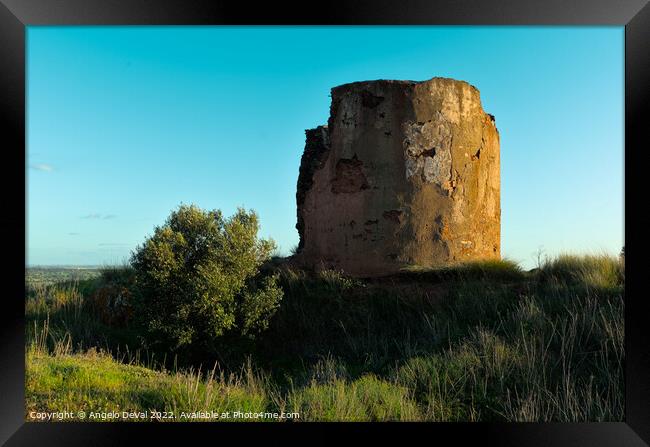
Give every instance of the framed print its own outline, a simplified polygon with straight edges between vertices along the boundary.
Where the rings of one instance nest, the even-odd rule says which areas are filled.
[[[7,199],[1,222],[7,244],[5,282],[11,285],[3,312],[1,438],[8,445],[127,444],[135,435],[180,442],[195,436],[275,439],[356,439],[392,434],[498,445],[647,445],[650,439],[650,362],[641,279],[644,189],[640,185],[648,105],[650,8],[645,1],[545,2],[518,1],[354,2],[325,5],[315,11],[280,4],[252,5],[206,1],[0,1],[2,126],[9,163],[2,178]]]

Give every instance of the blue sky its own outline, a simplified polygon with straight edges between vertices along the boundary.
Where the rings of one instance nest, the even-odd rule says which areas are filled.
[[[304,145],[304,130],[327,122],[331,87],[351,81],[374,79],[424,80],[438,75],[464,80],[479,88],[484,109],[495,116],[501,139],[502,254],[530,268],[540,247],[548,255],[567,252],[618,254],[623,243],[624,27],[419,27],[27,27],[27,264],[90,265],[120,263],[182,202],[223,210],[228,216],[239,206],[255,209],[261,217],[261,235],[274,238],[283,254],[297,244],[295,193],[299,164]]]

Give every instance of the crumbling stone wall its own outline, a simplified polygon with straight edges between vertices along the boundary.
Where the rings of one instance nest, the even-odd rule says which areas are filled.
[[[295,259],[303,267],[341,269],[354,276],[373,276],[393,273],[406,266],[433,266],[465,260],[500,258],[500,204],[499,137],[493,116],[483,111],[478,90],[466,82],[443,78],[434,78],[425,82],[380,80],[350,83],[333,88],[330,115],[327,125],[306,131],[306,145],[301,161],[297,194],[297,227],[300,237],[299,249]]]

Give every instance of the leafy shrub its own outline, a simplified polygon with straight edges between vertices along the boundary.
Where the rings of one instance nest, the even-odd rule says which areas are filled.
[[[219,210],[205,211],[195,206],[182,205],[172,212],[164,225],[155,228],[154,234],[134,251],[131,261],[136,276],[137,292],[137,314],[142,320],[152,342],[165,344],[174,350],[186,346],[202,349],[214,349],[219,337],[227,334],[252,337],[267,326],[282,297],[282,291],[277,285],[277,277],[272,275],[260,279],[259,268],[264,261],[268,260],[275,246],[273,240],[257,239],[259,225],[257,215],[240,208],[234,215],[226,219]]]

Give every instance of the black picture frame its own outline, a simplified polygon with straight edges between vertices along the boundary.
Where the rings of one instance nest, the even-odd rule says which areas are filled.
[[[363,0],[345,4],[301,5],[270,2],[258,5],[239,2],[160,0],[0,0],[0,110],[4,154],[9,163],[0,177],[4,196],[0,226],[5,242],[4,291],[0,348],[0,441],[12,445],[103,445],[126,444],[143,434],[151,445],[159,438],[167,443],[186,442],[206,436],[214,444],[226,442],[224,436],[266,435],[265,442],[282,443],[295,439],[304,442],[344,440],[361,443],[370,435],[384,436],[389,431],[405,440],[439,442],[494,444],[504,446],[539,445],[640,446],[650,444],[650,341],[643,295],[630,292],[641,288],[643,272],[638,262],[642,255],[641,238],[648,219],[642,216],[631,220],[627,214],[644,203],[642,191],[638,200],[624,200],[625,206],[626,305],[625,310],[626,364],[626,422],[614,423],[539,424],[502,423],[362,424],[258,424],[162,424],[33,423],[24,421],[24,302],[17,297],[24,294],[23,270],[26,238],[26,190],[20,193],[20,183],[25,187],[25,96],[25,73],[26,25],[239,25],[262,24],[287,25],[362,25],[379,24],[402,25],[617,25],[625,28],[625,191],[633,198],[635,182],[643,180],[641,156],[647,145],[646,130],[650,105],[650,7],[645,0],[514,0],[378,1]]]

